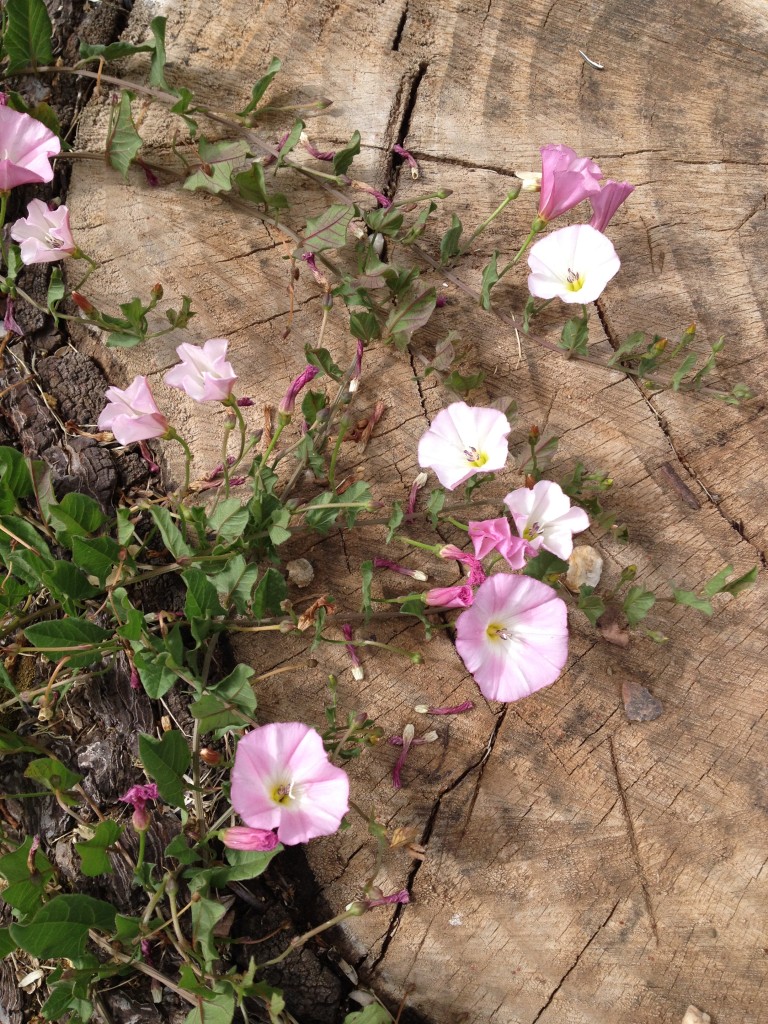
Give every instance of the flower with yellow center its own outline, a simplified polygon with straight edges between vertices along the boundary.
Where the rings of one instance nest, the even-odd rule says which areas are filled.
[[[508,455],[507,437],[510,429],[506,416],[497,409],[468,406],[465,402],[457,402],[438,413],[429,429],[420,439],[418,453],[420,466],[433,469],[442,485],[453,490],[478,472],[494,472],[504,468]]]
[[[528,278],[528,287],[532,296],[548,300],[557,297],[567,303],[588,303],[597,299],[607,284],[619,270],[620,261],[610,240],[592,226],[585,224],[566,227],[553,232],[532,245],[528,258],[528,262],[531,272]]]

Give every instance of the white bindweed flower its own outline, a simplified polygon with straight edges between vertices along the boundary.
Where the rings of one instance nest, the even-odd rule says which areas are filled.
[[[537,298],[550,299],[557,297],[567,303],[588,303],[597,299],[609,281],[613,278],[620,268],[620,261],[610,240],[599,231],[589,225],[573,225],[553,232],[535,243],[529,252],[528,261],[531,272],[528,278],[528,287],[531,294]]]
[[[505,415],[494,408],[470,407],[465,402],[456,402],[438,413],[428,431],[421,437],[418,448],[419,466],[433,469],[443,487],[453,490],[478,472],[488,473],[504,469],[508,455],[507,435],[511,429]]]

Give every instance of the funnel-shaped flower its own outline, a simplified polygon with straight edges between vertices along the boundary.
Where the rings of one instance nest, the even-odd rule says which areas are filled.
[[[618,182],[609,180],[604,183],[599,192],[590,194],[588,198],[593,210],[593,215],[589,224],[598,231],[603,232],[617,209],[634,190],[634,186],[626,182]]]
[[[532,246],[528,258],[531,273],[528,278],[528,288],[532,296],[545,299],[560,298],[563,302],[586,304],[597,299],[609,281],[613,278],[620,268],[620,261],[610,240],[590,225],[573,225],[558,230],[546,236]]]
[[[0,108],[0,191],[7,191],[17,186],[28,183],[49,182],[53,179],[53,170],[50,163],[50,157],[57,155],[61,148],[60,140],[44,124],[25,113],[21,113],[3,104]]]
[[[110,430],[121,445],[161,436],[168,432],[169,426],[167,419],[160,411],[153,398],[145,376],[136,376],[127,389],[123,390],[116,387],[109,387],[104,396],[109,400],[98,419],[98,430]]]
[[[12,225],[10,233],[12,238],[19,243],[22,262],[26,265],[58,261],[74,253],[77,248],[70,229],[68,208],[63,205],[55,209],[49,208],[47,204],[36,198],[29,202],[26,218],[19,219]]]
[[[552,588],[532,578],[499,573],[494,575],[478,588],[473,605],[459,616],[456,622],[456,649],[484,695],[488,700],[515,701],[555,682],[566,663],[568,648],[567,613],[565,605]]]
[[[573,551],[573,534],[581,532],[589,527],[589,517],[583,509],[571,506],[570,500],[557,483],[543,480],[536,483],[532,489],[524,487],[510,493],[503,499],[511,513],[520,536],[536,549],[543,548],[566,561]]]
[[[509,423],[504,413],[492,408],[472,408],[462,401],[450,405],[438,413],[429,429],[421,437],[418,447],[419,466],[433,469],[442,485],[453,490],[477,473],[501,470],[506,463],[508,455],[507,437],[510,431]]]
[[[598,192],[600,188],[599,181],[603,175],[598,165],[586,157],[579,157],[573,149],[564,145],[549,144],[541,148],[542,166],[541,190],[538,214],[539,221],[547,222],[571,209],[590,195]]]
[[[164,375],[164,382],[169,386],[183,390],[189,397],[198,402],[215,401],[223,401],[229,397],[237,377],[230,363],[225,360],[229,340],[222,338],[215,338],[207,341],[201,346],[183,343],[175,350],[182,361]]]
[[[238,743],[231,778],[231,799],[233,807],[249,827],[268,830],[277,829],[278,840],[287,845],[292,845],[335,832],[348,808],[349,781],[345,771],[330,764],[320,734],[302,723],[275,723],[256,728],[244,736]]]

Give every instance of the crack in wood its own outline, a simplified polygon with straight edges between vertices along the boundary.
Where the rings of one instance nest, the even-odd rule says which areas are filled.
[[[400,44],[402,40],[408,17],[409,10],[407,1],[404,5],[395,33],[391,46],[391,50],[394,52],[398,52],[400,48]]]
[[[534,1018],[532,1019],[531,1024],[536,1024],[552,1003],[568,978],[577,967],[582,957],[586,952],[602,929],[606,927],[621,902],[619,898],[613,906],[604,920],[592,934],[577,955],[573,963],[560,980],[553,990],[545,1003]]]
[[[609,736],[607,741],[611,760],[628,835],[633,858],[635,864],[652,933],[658,947],[659,939],[657,921],[651,900],[646,876],[640,855],[639,846],[625,790],[621,778],[613,737]]]

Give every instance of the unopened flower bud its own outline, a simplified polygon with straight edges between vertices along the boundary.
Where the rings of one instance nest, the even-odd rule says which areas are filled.
[[[72,300],[86,315],[90,315],[96,311],[95,306],[83,295],[77,292],[72,292],[71,295]]]
[[[201,749],[200,756],[204,763],[211,766],[216,766],[220,764],[222,760],[222,756],[219,752],[206,747]]]
[[[162,286],[159,282],[153,286],[151,290],[151,294],[152,298],[158,301],[163,298],[164,291]]]

